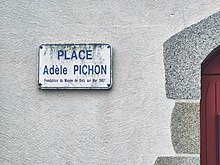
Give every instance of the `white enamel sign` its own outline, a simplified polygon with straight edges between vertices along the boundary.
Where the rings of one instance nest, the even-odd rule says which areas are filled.
[[[44,44],[39,47],[38,68],[38,82],[39,88],[44,89],[107,89],[111,88],[112,84],[112,47],[108,44]]]

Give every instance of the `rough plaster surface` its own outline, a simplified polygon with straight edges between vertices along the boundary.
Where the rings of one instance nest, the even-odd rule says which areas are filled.
[[[173,36],[164,43],[164,61],[166,73],[166,97],[174,99],[200,99],[200,84],[201,64],[206,57],[208,56],[211,51],[220,45],[220,11],[207,18],[183,30],[177,34]]]
[[[175,106],[172,113],[171,122],[171,128],[172,142],[174,149],[177,154],[199,154],[200,152],[200,112],[199,114],[200,106],[199,101],[176,101]]]
[[[105,1],[98,0],[94,1],[81,0],[53,1],[2,0],[0,8],[0,36],[1,64],[0,77],[0,164],[70,164],[127,164],[137,164],[152,165],[158,155],[171,155],[175,153],[171,144],[170,122],[171,114],[174,104],[174,100],[168,100],[165,95],[165,81],[162,44],[168,38],[183,29],[218,11],[220,7],[219,0],[205,1],[200,0],[184,1],[173,0],[157,1],[152,0],[144,1],[113,0]],[[37,52],[38,46],[43,43],[110,43],[113,47],[113,86],[111,90],[104,91],[72,90],[50,90],[42,91],[37,88]]]
[[[200,165],[200,159],[199,155],[195,156],[178,156],[162,157],[158,157],[154,164],[155,165]]]

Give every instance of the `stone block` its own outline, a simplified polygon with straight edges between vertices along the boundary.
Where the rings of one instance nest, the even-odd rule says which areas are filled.
[[[200,106],[199,101],[176,101],[172,114],[171,119],[171,132],[172,142],[175,152],[181,154],[199,154],[200,152]]]

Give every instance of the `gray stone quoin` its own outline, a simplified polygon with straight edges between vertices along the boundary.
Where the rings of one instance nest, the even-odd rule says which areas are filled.
[[[199,154],[200,152],[200,127],[199,114],[200,106],[199,101],[191,101],[187,100],[187,101],[182,100],[178,100],[177,102],[176,100],[175,106],[172,113],[171,120],[171,134],[172,142],[174,149],[177,154]]]
[[[201,64],[203,61],[210,53],[212,51],[220,45],[220,12],[217,12],[209,17],[181,31],[167,40],[163,45],[164,57],[165,74],[166,82],[166,94],[167,98],[174,99],[200,99],[200,90],[201,68]]]

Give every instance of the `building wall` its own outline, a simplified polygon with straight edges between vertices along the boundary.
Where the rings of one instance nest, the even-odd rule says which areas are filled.
[[[163,60],[163,42],[176,33],[185,28],[220,10],[220,2],[216,0],[203,0],[181,1],[175,0],[155,1],[151,0],[145,1],[130,1],[126,0],[120,1],[103,1],[99,0],[89,1],[84,0],[50,1],[26,1],[22,0],[12,1],[1,1],[0,34],[1,65],[0,94],[0,164],[126,164],[153,164],[156,158],[161,155],[175,155],[171,141],[170,124],[174,101],[166,98],[165,89],[165,78]],[[100,91],[94,90],[41,90],[37,88],[37,54],[38,46],[43,43],[110,43],[113,48],[113,86],[111,90]]]

